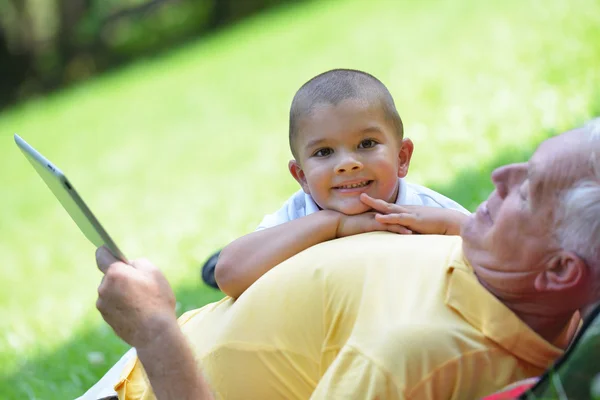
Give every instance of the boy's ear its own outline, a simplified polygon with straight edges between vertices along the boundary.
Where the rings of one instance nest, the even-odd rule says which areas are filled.
[[[560,254],[551,260],[547,268],[537,276],[534,282],[534,287],[539,291],[561,291],[569,289],[574,289],[589,281],[588,268],[584,260],[574,253],[565,251]]]
[[[304,172],[297,161],[293,159],[288,162],[288,168],[291,174],[294,178],[300,185],[306,194],[310,194],[310,191]]]
[[[414,149],[414,145],[412,141],[408,138],[404,138],[401,143],[401,146],[399,150],[398,158],[399,162],[398,169],[398,177],[403,178],[407,175],[412,155]]]

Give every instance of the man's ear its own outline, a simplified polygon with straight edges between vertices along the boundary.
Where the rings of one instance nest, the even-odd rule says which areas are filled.
[[[310,191],[304,172],[297,161],[293,159],[288,162],[288,168],[291,174],[294,178],[300,185],[306,194],[310,194]]]
[[[563,251],[563,252],[550,260],[550,265],[536,277],[534,284],[537,291],[561,291],[575,288],[589,281],[589,273],[586,262],[579,256],[572,252]]]
[[[408,138],[404,138],[401,142],[401,146],[399,150],[398,158],[399,162],[398,169],[398,177],[403,178],[407,175],[409,168],[410,162],[414,148],[413,142]]]

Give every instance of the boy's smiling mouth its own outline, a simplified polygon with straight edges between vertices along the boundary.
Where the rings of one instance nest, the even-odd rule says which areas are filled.
[[[345,191],[355,189],[361,189],[369,186],[373,181],[374,180],[363,180],[359,181],[350,182],[340,185],[334,186],[333,189],[339,190],[343,190]]]

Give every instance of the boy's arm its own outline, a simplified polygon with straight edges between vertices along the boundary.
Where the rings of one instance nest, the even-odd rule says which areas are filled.
[[[236,298],[261,276],[278,264],[313,245],[335,238],[341,214],[335,211],[323,210],[304,217],[289,221],[279,225],[250,233],[235,240],[225,247],[220,253],[215,270],[215,278],[220,289],[229,296]]]
[[[272,268],[289,258],[314,245],[336,238],[374,231],[388,231],[398,233],[411,233],[408,229],[400,225],[383,223],[375,219],[375,213],[371,212],[350,216],[331,210],[322,210],[315,213],[269,228],[248,234],[232,242],[221,251],[215,270],[215,278],[220,289],[226,294],[234,298],[238,297],[254,282]]]
[[[424,206],[411,205],[401,206],[373,198],[365,194],[361,194],[361,199],[365,204],[371,207],[380,214],[375,215],[376,220],[382,223],[389,224],[399,224],[417,233],[426,234],[455,235],[459,235],[461,227],[469,216],[460,211],[452,209]]]

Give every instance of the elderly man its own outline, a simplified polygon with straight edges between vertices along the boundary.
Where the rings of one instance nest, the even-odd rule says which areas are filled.
[[[466,222],[459,237],[428,235],[406,236],[375,232],[322,243],[296,255],[262,277],[235,302],[229,298],[184,315],[176,324],[173,293],[162,274],[149,261],[136,261],[131,266],[118,262],[103,248],[97,254],[99,268],[106,274],[100,287],[97,307],[118,335],[137,349],[139,359],[126,368],[116,390],[122,398],[199,399],[203,398],[282,399],[302,398],[329,399],[476,399],[514,381],[541,373],[560,355],[569,342],[580,312],[600,299],[600,153],[600,120],[544,141],[528,162],[500,167],[491,174],[496,189]]]

